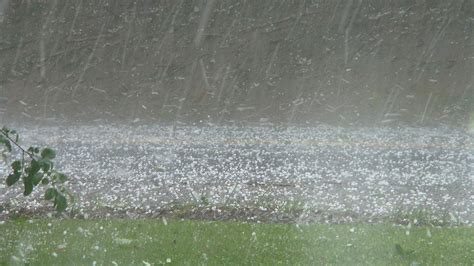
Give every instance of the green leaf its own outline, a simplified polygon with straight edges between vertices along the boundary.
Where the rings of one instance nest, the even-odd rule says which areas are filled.
[[[44,159],[48,159],[50,160],[55,158],[56,157],[56,153],[53,149],[49,148],[44,148],[41,153],[41,157]]]
[[[39,162],[33,159],[31,162],[30,167],[28,167],[26,171],[29,176],[32,176],[38,172],[41,168],[41,166]]]
[[[54,172],[54,173],[51,177],[53,181],[59,180],[61,182],[65,182],[68,178],[68,176],[62,173],[58,172]]]
[[[68,179],[67,175],[66,175],[62,173],[58,173],[57,176],[58,179],[62,182],[68,181],[66,180]]]
[[[38,162],[41,168],[45,173],[52,169],[53,167],[53,162],[47,159],[40,159],[42,160],[38,160],[40,161]]]
[[[32,178],[32,182],[34,186],[38,185],[41,181],[44,175],[43,173],[36,173]]]
[[[17,172],[12,174],[11,174],[7,177],[6,182],[7,186],[11,186],[15,184],[20,178],[21,177],[21,173]]]
[[[11,165],[11,166],[14,171],[14,172],[18,172],[21,171],[22,167],[22,162],[19,160],[15,160]]]
[[[55,197],[55,202],[54,204],[57,212],[63,212],[67,207],[67,200],[65,196],[59,193],[57,193]]]
[[[33,185],[32,178],[28,177],[27,176],[24,180],[24,196],[27,196],[31,194],[33,190]]]
[[[44,196],[45,200],[51,200],[57,196],[58,192],[55,188],[48,188],[45,192]]]
[[[49,179],[46,177],[41,180],[42,185],[46,185],[49,184]]]
[[[31,146],[30,146],[27,151],[31,153],[35,154],[39,153],[39,148]]]

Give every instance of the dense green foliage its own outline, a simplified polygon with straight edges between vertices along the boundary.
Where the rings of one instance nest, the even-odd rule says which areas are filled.
[[[67,207],[67,196],[71,197],[64,185],[68,178],[65,174],[54,169],[54,160],[56,156],[56,152],[50,148],[30,147],[26,149],[19,145],[19,136],[16,131],[3,127],[0,132],[0,144],[4,144],[3,156],[5,161],[7,161],[8,154],[13,151],[13,146],[18,147],[21,157],[11,163],[11,173],[7,176],[6,181],[7,186],[12,186],[21,180],[24,187],[23,196],[29,196],[35,187],[39,185],[48,186],[44,195],[45,200],[52,201],[57,212],[63,212]]]

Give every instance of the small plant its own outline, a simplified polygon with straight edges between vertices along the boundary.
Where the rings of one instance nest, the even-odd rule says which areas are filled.
[[[19,136],[16,131],[3,127],[0,131],[0,145],[5,146],[2,154],[6,162],[7,155],[13,151],[12,145],[18,148],[21,155],[21,159],[16,160],[11,163],[11,173],[7,176],[6,181],[7,186],[12,186],[21,180],[24,187],[23,195],[26,196],[30,195],[35,187],[39,185],[48,186],[43,197],[48,201],[52,201],[55,209],[58,213],[65,211],[68,205],[66,195],[71,196],[66,189],[64,185],[68,178],[64,173],[55,170],[53,160],[56,156],[56,152],[52,148],[47,148],[30,147],[26,149],[19,145]]]

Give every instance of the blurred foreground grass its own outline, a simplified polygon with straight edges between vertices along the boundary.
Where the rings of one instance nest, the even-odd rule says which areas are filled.
[[[144,220],[113,220],[25,220],[7,221],[0,224],[0,265],[158,265],[162,264],[179,265],[227,265],[232,264],[251,265],[345,264],[349,265],[360,264],[385,265],[393,264],[432,265],[474,265],[474,229],[465,227],[457,228],[413,227],[409,228],[384,224],[352,224],[340,225],[318,224],[305,225],[279,224],[251,224],[232,222]]]

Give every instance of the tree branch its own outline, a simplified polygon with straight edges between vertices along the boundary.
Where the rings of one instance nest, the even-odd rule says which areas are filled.
[[[35,158],[34,154],[26,150],[21,146],[14,140],[9,136],[6,130],[2,128],[1,130],[0,128],[0,133],[4,135],[7,139],[17,147],[24,153],[28,155],[31,159],[35,159]]]

